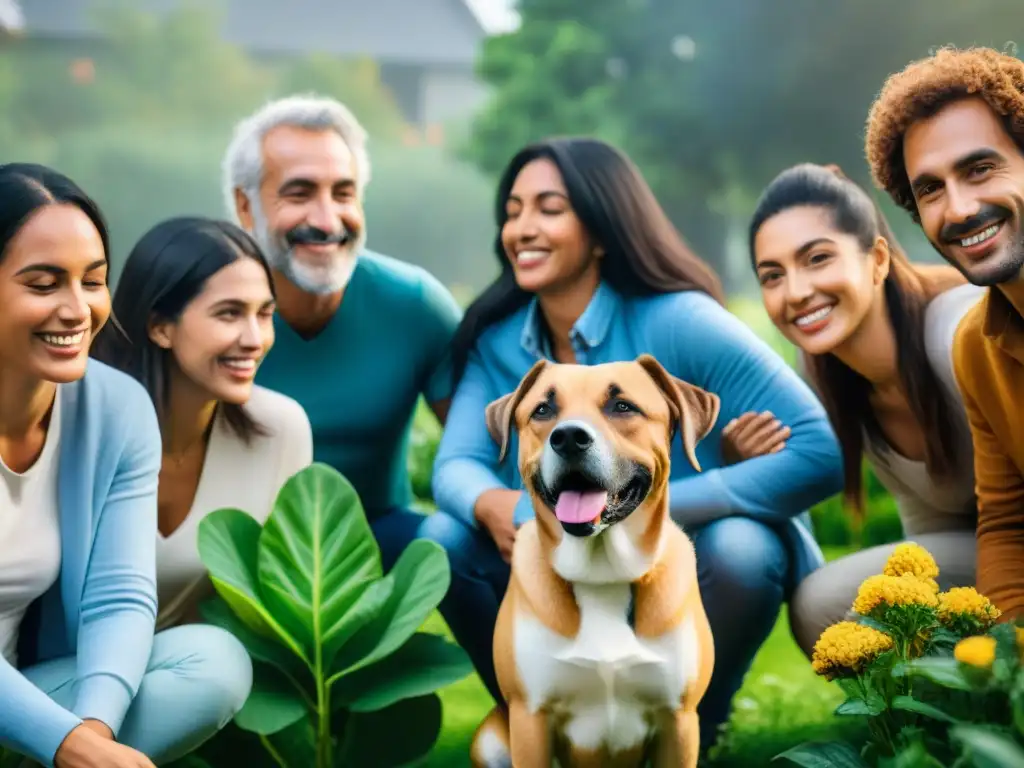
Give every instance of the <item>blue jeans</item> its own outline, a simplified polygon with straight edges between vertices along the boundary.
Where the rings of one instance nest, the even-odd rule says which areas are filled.
[[[419,530],[425,519],[425,514],[416,511],[398,507],[393,507],[381,512],[368,512],[367,516],[371,530],[381,551],[382,568],[385,574],[389,572],[409,543],[417,538]]]
[[[252,663],[243,645],[226,631],[208,625],[188,625],[171,628],[155,635],[149,664],[138,691],[116,736],[118,741],[145,754],[156,764],[163,764],[181,757],[198,747],[231,721],[246,701],[252,685]],[[76,700],[76,658],[72,656],[50,660],[21,670],[24,676],[57,703],[70,711]]]
[[[732,702],[756,654],[774,626],[785,597],[790,556],[780,537],[771,528],[747,518],[727,517],[688,531],[696,550],[700,591],[714,637],[716,659],[712,682],[699,707],[702,749],[713,745],[719,726],[728,720]],[[447,550],[451,566],[452,584],[439,608],[459,644],[465,649],[486,687],[497,702],[502,702],[492,659],[492,640],[498,609],[508,584],[510,570],[485,530],[472,528],[451,515],[439,511],[428,517],[420,528],[420,536],[435,541]]]

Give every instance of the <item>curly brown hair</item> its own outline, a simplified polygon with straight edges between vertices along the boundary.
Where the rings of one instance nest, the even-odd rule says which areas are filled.
[[[946,47],[923,59],[917,60],[887,79],[870,110],[867,123],[865,150],[874,182],[918,221],[917,208],[903,161],[903,137],[913,122],[933,116],[952,101],[975,96],[980,97],[1001,117],[1008,132],[1024,153],[1024,61],[990,48],[977,47],[962,49]]]

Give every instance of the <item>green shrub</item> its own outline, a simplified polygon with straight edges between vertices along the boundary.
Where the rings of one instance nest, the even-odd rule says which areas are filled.
[[[853,541],[853,534],[849,510],[845,508],[841,495],[836,495],[814,506],[811,510],[811,517],[814,535],[819,544],[823,547],[849,547]]]
[[[875,497],[870,501],[870,505],[866,513],[860,536],[860,547],[867,548],[900,541],[903,537],[902,525],[895,500],[889,495]]]
[[[432,485],[432,471],[441,435],[441,428],[433,413],[421,398],[417,406],[410,438],[407,465],[414,496],[421,501],[429,504],[433,502]]]

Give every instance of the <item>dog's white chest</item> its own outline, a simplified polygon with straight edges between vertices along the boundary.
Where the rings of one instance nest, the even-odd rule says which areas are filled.
[[[569,741],[579,748],[622,750],[636,746],[652,734],[655,713],[676,710],[686,689],[697,676],[699,645],[693,621],[687,616],[677,628],[655,639],[638,639],[626,619],[631,596],[629,584],[575,585],[574,589],[581,616],[580,631],[574,639],[559,635],[528,615],[516,617],[514,640],[517,669],[531,712],[546,707]]]

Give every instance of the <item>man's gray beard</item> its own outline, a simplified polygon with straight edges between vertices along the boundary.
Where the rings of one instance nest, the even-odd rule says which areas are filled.
[[[263,251],[271,268],[278,271],[302,291],[316,295],[327,295],[340,292],[348,285],[357,263],[357,259],[365,244],[366,236],[364,228],[354,242],[348,244],[339,255],[329,265],[315,267],[303,263],[295,255],[292,249],[283,238],[271,232],[267,221],[258,207],[253,205],[254,231],[252,235]]]

